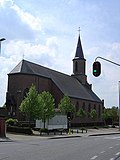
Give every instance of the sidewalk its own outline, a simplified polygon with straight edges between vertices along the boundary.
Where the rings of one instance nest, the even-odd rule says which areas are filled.
[[[102,128],[98,129],[88,129],[86,134],[85,130],[83,134],[81,130],[79,130],[78,134],[76,129],[75,131],[74,129],[74,133],[72,134],[73,133],[69,134],[63,133],[62,135],[58,134],[54,135],[55,134],[51,134],[49,135],[45,134],[41,136],[40,136],[39,132],[35,131],[33,135],[25,135],[21,134],[9,133],[6,134],[6,138],[0,138],[0,142],[4,142],[19,141],[32,140],[39,139],[37,140],[53,139],[71,138],[80,137],[96,136],[106,135],[119,134],[120,134],[120,132],[118,128],[111,128],[105,129],[106,128]]]

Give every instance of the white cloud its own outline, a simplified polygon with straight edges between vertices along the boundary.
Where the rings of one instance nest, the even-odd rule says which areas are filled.
[[[120,43],[113,43],[112,45],[112,49],[116,51],[118,51],[118,48],[120,51]]]
[[[8,84],[7,78],[8,80],[7,74],[9,73],[13,66],[15,66],[16,62],[17,60],[18,62],[18,58],[16,57],[17,58],[11,57],[9,59],[1,56],[0,59],[0,69],[1,67],[0,82],[3,84],[1,85],[0,86],[0,106],[2,106],[5,102],[6,93],[7,89],[7,82]]]
[[[12,5],[14,3],[13,0],[0,0],[0,6],[4,8],[5,8],[6,5]]]
[[[48,38],[46,44],[49,46],[57,46],[57,38],[55,36],[53,37]]]
[[[52,57],[55,57],[57,46],[57,41],[56,37],[52,37],[47,39],[45,44],[40,44],[32,43],[24,41],[13,41],[15,40],[9,41],[10,42],[6,45],[5,50],[5,56],[10,57],[13,55],[18,55],[16,56],[22,57],[23,55],[23,54],[27,57],[33,56],[34,57],[38,56],[39,57],[46,55],[48,55]]]
[[[16,12],[20,18],[22,22],[27,23],[33,30],[37,31],[41,31],[42,27],[41,21],[39,17],[36,17],[31,14],[27,12],[22,10],[20,7],[15,4],[11,6],[12,9],[16,11]]]
[[[5,0],[0,0],[0,6],[4,7],[5,3]]]

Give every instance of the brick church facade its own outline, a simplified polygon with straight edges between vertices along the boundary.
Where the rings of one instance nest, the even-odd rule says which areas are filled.
[[[86,60],[85,60],[82,48],[80,37],[80,35],[79,34],[78,41],[75,56],[73,60],[73,73],[72,75],[68,75],[34,63],[24,60],[21,61],[8,75],[8,86],[6,96],[7,116],[12,117],[19,119],[19,120],[23,120],[23,116],[22,118],[20,111],[19,113],[19,107],[27,91],[28,91],[32,84],[34,84],[36,88],[36,90],[40,93],[43,91],[48,91],[52,94],[55,99],[55,107],[58,108],[58,105],[62,97],[65,95],[69,96],[72,102],[75,106],[76,113],[80,108],[83,108],[87,113],[90,113],[92,109],[96,109],[97,113],[96,123],[102,123],[102,120],[101,115],[103,111],[104,106],[104,102],[92,91],[92,89],[91,85],[87,82],[86,67]],[[77,126],[81,123],[93,123],[93,118],[92,120],[89,114],[84,118],[75,117],[72,121],[73,124]]]

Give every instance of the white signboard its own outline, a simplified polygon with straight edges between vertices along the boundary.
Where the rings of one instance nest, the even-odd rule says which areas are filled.
[[[49,129],[47,130],[58,129],[67,129],[67,116],[65,115],[55,115],[54,117],[45,123],[45,128]],[[44,128],[44,122],[43,124],[42,120],[36,120],[36,128]]]

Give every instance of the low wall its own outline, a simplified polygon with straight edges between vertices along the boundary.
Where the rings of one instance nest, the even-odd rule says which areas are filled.
[[[6,131],[5,118],[4,117],[0,117],[0,137],[6,137]]]

